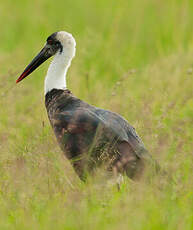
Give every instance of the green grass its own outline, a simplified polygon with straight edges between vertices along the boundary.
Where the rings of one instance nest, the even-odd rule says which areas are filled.
[[[71,0],[59,1],[38,0],[32,1],[22,0],[18,1],[8,0],[1,2],[0,7],[0,67],[0,207],[0,229],[51,229],[127,229],[131,230],[152,229],[193,229],[193,131],[192,127],[193,119],[193,0],[182,0],[161,1],[147,0]],[[68,86],[76,96],[94,105],[120,113],[135,127],[152,155],[173,178],[173,182],[158,175],[151,180],[143,180],[137,183],[131,182],[127,178],[119,191],[102,177],[100,170],[95,178],[90,178],[84,185],[79,181],[68,162],[64,157],[57,144],[49,123],[44,105],[43,82],[49,62],[46,63],[25,80],[16,86],[15,81],[24,68],[42,47],[48,35],[59,30],[65,30],[73,34],[77,42],[77,54],[68,73]]]

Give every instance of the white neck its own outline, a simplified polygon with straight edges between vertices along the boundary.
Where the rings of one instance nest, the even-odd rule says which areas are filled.
[[[71,63],[72,58],[75,56],[75,48],[72,50],[63,50],[62,53],[56,53],[56,54],[48,69],[47,74],[45,80],[44,91],[45,95],[50,91],[53,89],[66,89],[66,74],[69,67]]]

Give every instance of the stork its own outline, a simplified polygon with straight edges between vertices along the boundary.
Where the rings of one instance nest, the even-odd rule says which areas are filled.
[[[54,33],[48,37],[44,47],[25,69],[16,82],[17,83],[32,73],[35,69],[52,56],[54,57],[48,69],[45,79],[45,85],[44,89],[45,95],[45,104],[50,122],[60,146],[65,155],[70,161],[79,177],[84,180],[86,177],[87,173],[92,173],[97,166],[104,165],[106,169],[114,174],[125,174],[130,178],[134,179],[139,177],[142,173],[145,165],[146,159],[151,158],[142,141],[137,134],[134,128],[121,116],[113,112],[92,106],[76,97],[67,89],[66,82],[66,75],[72,60],[75,55],[76,47],[76,42],[72,35],[67,32],[61,31]]]

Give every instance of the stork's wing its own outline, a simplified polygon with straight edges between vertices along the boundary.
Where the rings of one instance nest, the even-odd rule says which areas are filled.
[[[88,110],[83,108],[83,109],[70,110],[62,112],[56,113],[55,112],[54,117],[51,121],[54,125],[64,129],[64,131],[65,131],[72,134],[84,134],[84,133],[96,130],[97,126],[102,122],[100,120],[95,114]]]
[[[136,132],[135,128],[130,125],[123,117],[118,114],[112,112],[107,110],[102,110],[100,109],[96,112],[100,114],[99,116],[104,118],[102,119],[105,120],[107,124],[113,131],[118,136],[119,136],[120,143],[122,142],[124,143],[124,147],[133,151],[139,158],[144,157],[148,154],[146,149],[141,139]]]
[[[147,150],[146,150],[142,141],[137,134],[134,128],[128,124],[126,120],[119,115],[110,111],[105,110],[96,108],[91,106],[87,108],[83,107],[80,107],[66,111],[61,111],[54,114],[54,118],[51,120],[56,136],[60,136],[67,133],[74,136],[77,135],[79,139],[85,137],[85,142],[86,140],[88,144],[93,139],[95,135],[97,130],[100,129],[100,133],[96,134],[104,137],[108,140],[115,140],[122,145],[121,143],[128,143],[124,144],[124,148],[126,148],[133,152],[137,157],[142,158],[147,154]]]

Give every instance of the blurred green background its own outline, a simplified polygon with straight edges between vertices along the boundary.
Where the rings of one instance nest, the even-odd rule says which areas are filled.
[[[193,146],[193,132],[192,128],[193,112],[193,0],[187,0],[89,0],[60,0],[54,1],[42,0],[26,1],[1,0],[0,5],[0,96],[0,229],[141,229],[193,229]],[[172,176],[173,180],[169,181],[159,175],[151,180],[144,179],[138,183],[131,182],[126,177],[120,191],[106,181],[99,171],[95,178],[90,178],[85,185],[79,181],[68,162],[64,157],[57,144],[49,123],[44,105],[43,83],[49,61],[43,65],[30,76],[16,86],[15,81],[25,67],[43,46],[48,36],[52,33],[63,29],[73,34],[77,43],[76,57],[73,61],[67,77],[68,87],[76,96],[94,105],[120,113],[134,126],[153,156],[168,173]]]

